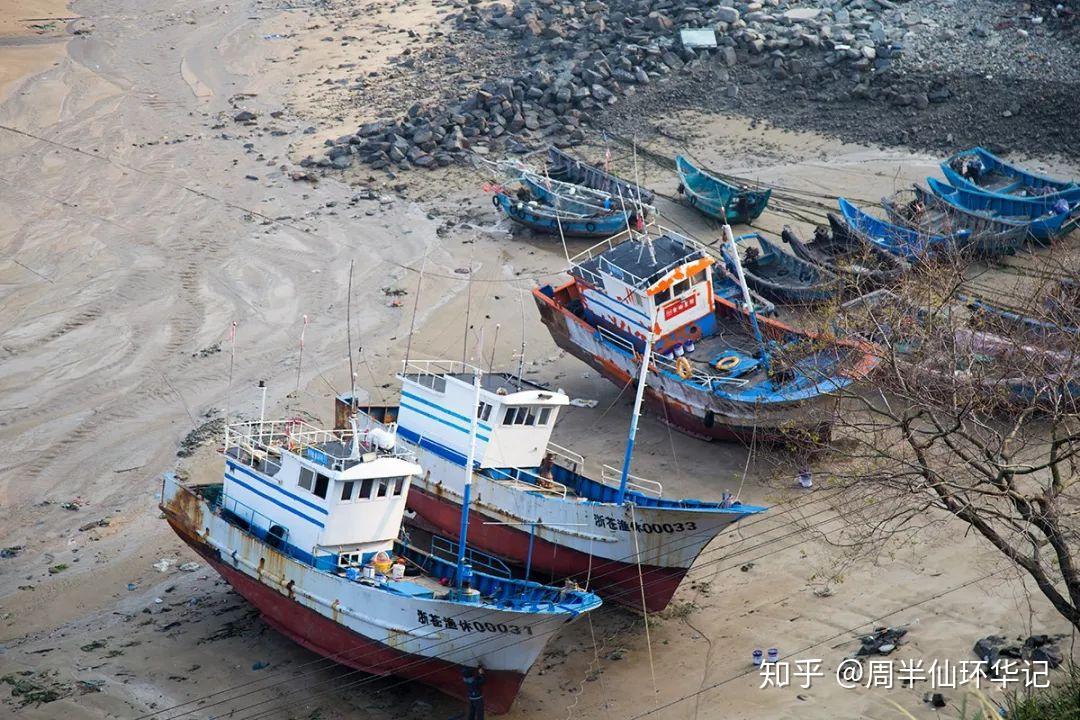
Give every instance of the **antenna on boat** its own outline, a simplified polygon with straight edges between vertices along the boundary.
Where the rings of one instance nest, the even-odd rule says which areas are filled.
[[[463,490],[455,580],[455,587],[460,592],[466,579],[467,567],[465,561],[466,554],[472,479],[474,468],[477,435],[478,431],[480,397],[482,370],[474,367],[473,373],[474,395],[471,412],[469,449],[466,463]]]
[[[621,473],[619,487],[615,502],[619,505],[623,504],[629,479],[629,473],[640,413],[653,346],[655,325],[656,321],[654,316],[645,344],[635,398],[630,427]]]
[[[521,313],[522,326],[521,331],[521,339],[517,377],[519,391],[522,387],[525,359],[526,339],[526,326],[524,304],[524,290],[519,287],[519,306]]]
[[[354,260],[350,260],[347,295],[347,316],[346,320],[350,381],[350,409],[354,414],[357,408],[355,387],[356,375],[354,368],[352,351],[351,330],[351,316],[352,284],[354,269]],[[262,428],[260,423],[260,432]]]
[[[261,391],[260,413],[259,422],[259,435],[260,441],[263,441],[263,434],[265,418],[265,414],[267,391],[266,380],[260,380],[258,386]]]
[[[237,330],[237,322],[232,320],[230,331],[230,359],[228,377],[226,398],[224,448],[227,451],[229,447],[229,425],[231,410],[231,389],[235,359],[235,346]]]
[[[301,379],[302,363],[306,331],[309,321],[308,314],[303,314],[303,323],[299,341],[299,346],[298,365],[296,386],[295,395],[299,396],[299,388]]]
[[[768,350],[760,329],[753,300],[747,285],[741,261],[731,228],[727,221],[725,212],[724,219],[723,234],[730,251],[730,256],[735,267],[736,277],[743,294],[743,300],[747,310],[754,335],[760,347],[762,354],[762,362],[767,373],[770,366]]]
[[[561,221],[561,216],[559,206],[556,198],[556,201],[553,205],[558,230],[564,254],[568,264],[570,263],[570,258],[564,233]],[[548,172],[547,164],[545,161],[544,166],[544,176],[548,181],[548,188],[550,192],[550,178]]]
[[[500,324],[496,322],[493,344],[490,355],[489,364],[489,373],[493,372],[493,367],[497,345],[497,341],[500,328]],[[482,354],[480,359],[482,363]]]

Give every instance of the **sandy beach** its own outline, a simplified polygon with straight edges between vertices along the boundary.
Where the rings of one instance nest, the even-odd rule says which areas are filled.
[[[51,702],[23,704],[0,682],[0,718],[121,718],[449,718],[458,704],[423,686],[350,675],[276,634],[209,568],[179,569],[196,559],[161,520],[156,499],[164,472],[179,470],[210,480],[222,472],[213,439],[187,458],[176,457],[182,439],[214,416],[258,414],[258,381],[266,380],[274,415],[332,419],[332,399],[350,386],[346,321],[349,263],[353,262],[353,342],[363,346],[355,384],[376,400],[395,398],[394,372],[403,356],[468,358],[512,370],[524,358],[525,376],[598,404],[565,412],[554,439],[584,455],[592,468],[621,459],[632,398],[556,348],[538,318],[530,290],[560,277],[567,263],[557,239],[512,235],[479,188],[488,177],[459,166],[391,179],[362,167],[313,183],[291,179],[297,161],[371,116],[326,88],[327,71],[349,61],[356,75],[385,64],[411,29],[431,43],[445,8],[425,3],[359,3],[328,21],[317,8],[247,0],[217,4],[0,0],[0,351],[0,548],[20,548],[0,562],[0,676],[20,673],[61,696]],[[669,493],[713,499],[728,489],[750,504],[783,504],[757,524],[716,538],[664,614],[649,618],[649,644],[641,616],[609,605],[559,636],[527,679],[510,718],[624,719],[657,707],[656,718],[899,718],[892,701],[919,717],[951,717],[924,704],[925,686],[844,690],[830,675],[863,634],[884,625],[910,628],[896,658],[969,660],[976,638],[1066,632],[1067,625],[995,552],[944,518],[912,541],[878,556],[835,548],[826,539],[846,522],[828,489],[795,490],[790,460],[774,450],[694,440],[647,416],[641,423],[634,473],[661,481]],[[802,192],[874,200],[933,172],[937,157],[840,143],[817,134],[782,131],[735,116],[679,114],[641,148],[666,157],[685,151],[725,171]],[[820,659],[826,675],[805,688],[764,689],[750,662],[752,649],[770,646],[792,659]],[[709,243],[718,229],[674,201],[675,176],[641,154],[641,181],[661,193],[660,208],[671,224]],[[1080,165],[1041,156],[1031,163],[1056,174],[1080,178]],[[766,214],[760,226],[777,234],[792,219]],[[627,168],[631,153],[620,148],[616,161]]]

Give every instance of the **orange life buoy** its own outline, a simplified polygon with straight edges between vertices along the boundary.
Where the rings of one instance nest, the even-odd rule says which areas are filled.
[[[676,371],[683,380],[688,379],[693,375],[692,367],[689,361],[686,357],[680,357],[676,360],[675,367]]]

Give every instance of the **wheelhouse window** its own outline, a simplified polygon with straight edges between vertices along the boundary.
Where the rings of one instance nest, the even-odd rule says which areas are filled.
[[[389,486],[389,480],[385,478],[378,480],[378,497],[381,498],[385,497],[387,494]]]
[[[503,425],[510,425],[514,424],[517,414],[518,408],[514,407],[508,407],[506,409],[503,421]]]
[[[551,413],[551,409],[546,407],[540,409],[537,424],[540,425],[547,425],[549,421]]]
[[[343,501],[348,501],[352,499],[354,481],[347,481],[342,484],[341,499]]]
[[[405,483],[405,477],[401,476],[394,479],[394,485],[393,496],[399,496],[402,494]]]
[[[684,294],[690,287],[690,280],[686,279],[679,282],[674,286],[673,291],[674,296],[678,297]]]
[[[694,274],[691,280],[691,284],[696,285],[705,282],[706,276],[706,271],[702,270]]]
[[[670,300],[672,296],[670,287],[656,293],[655,298],[655,303],[658,305],[665,303]]]
[[[374,484],[374,480],[369,478],[367,479],[362,479],[359,493],[357,499],[364,500],[371,498]]]
[[[317,473],[313,493],[318,497],[324,499],[326,498],[329,485],[329,479],[327,476]]]
[[[479,403],[477,415],[479,419],[485,421],[489,420],[492,410],[492,405],[482,401]]]
[[[315,474],[312,470],[302,467],[300,470],[299,479],[298,483],[299,487],[310,492],[313,486]]]

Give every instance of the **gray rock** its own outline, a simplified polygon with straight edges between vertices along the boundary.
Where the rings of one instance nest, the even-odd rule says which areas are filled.
[[[733,7],[719,7],[715,9],[715,19],[720,22],[731,24],[738,22],[740,19],[740,14],[738,10]]]
[[[353,163],[353,159],[351,155],[343,155],[334,158],[331,160],[331,164],[335,169],[342,170],[349,168]]]
[[[737,63],[737,56],[734,48],[725,46],[721,49],[720,54],[726,66],[731,67]]]

